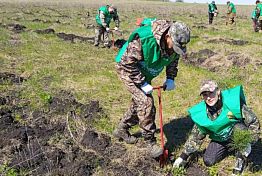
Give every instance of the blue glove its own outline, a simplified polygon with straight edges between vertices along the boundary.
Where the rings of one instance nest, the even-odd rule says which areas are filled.
[[[149,84],[146,82],[141,86],[142,91],[146,94],[151,94],[153,91],[153,87]]]
[[[164,86],[164,90],[168,90],[168,91],[176,89],[175,88],[175,81],[171,79],[167,79],[163,85]]]

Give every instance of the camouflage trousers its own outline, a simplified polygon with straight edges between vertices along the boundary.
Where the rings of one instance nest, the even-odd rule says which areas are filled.
[[[156,130],[155,119],[156,109],[154,105],[154,100],[152,95],[151,94],[147,95],[137,86],[135,84],[125,73],[121,67],[117,63],[116,68],[117,72],[120,79],[125,85],[127,89],[131,94],[132,96],[131,103],[128,110],[125,113],[120,123],[122,122],[122,123],[126,124],[130,127],[139,124],[142,134],[145,139],[149,138],[148,139],[153,137]]]
[[[103,37],[104,46],[108,46],[109,44],[109,34],[104,27],[97,25],[95,29],[95,38],[94,45],[97,45],[98,46],[101,40],[101,37]]]

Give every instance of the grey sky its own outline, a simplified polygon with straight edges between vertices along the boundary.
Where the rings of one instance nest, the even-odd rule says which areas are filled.
[[[255,0],[231,0],[231,2],[232,2],[236,5],[253,5],[255,4]],[[184,2],[195,3],[193,2],[200,3],[209,3],[213,1],[211,0],[184,0]],[[216,4],[227,4],[225,3],[229,0],[215,0]],[[177,0],[170,0],[175,2]]]

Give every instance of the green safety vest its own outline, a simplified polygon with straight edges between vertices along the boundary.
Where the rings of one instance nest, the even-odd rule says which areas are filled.
[[[150,83],[152,79],[159,75],[163,68],[168,65],[175,60],[179,59],[179,55],[175,53],[172,56],[168,57],[161,57],[160,46],[158,45],[156,40],[153,35],[151,25],[146,25],[148,26],[143,26],[136,29],[130,36],[128,40],[123,46],[119,52],[115,59],[117,61],[115,62],[120,62],[124,53],[125,53],[129,43],[134,39],[136,35],[138,35],[142,44],[143,57],[143,61],[139,61],[138,65],[140,70],[145,77],[146,81]]]
[[[256,8],[259,9],[260,9],[260,15],[258,16],[262,16],[262,3],[258,3],[260,4],[257,4]]]
[[[209,3],[209,13],[211,13],[215,11],[216,10],[215,5],[211,3],[210,5]]]
[[[223,104],[221,114],[214,120],[212,120],[208,117],[206,103],[203,101],[189,109],[188,111],[192,119],[203,134],[209,135],[209,138],[215,141],[219,141],[220,142],[228,140],[230,136],[235,123],[239,122],[242,118],[241,109],[241,102],[245,103],[245,98],[242,86],[238,86],[231,89],[229,89],[222,91],[222,98]]]
[[[102,23],[100,18],[99,13],[101,11],[104,13],[105,17],[105,21],[107,25],[108,28],[109,26],[109,25],[111,21],[111,20],[113,17],[113,15],[109,13],[108,8],[107,6],[103,6],[99,8],[98,13],[96,16],[96,20],[97,24],[101,25],[102,27]]]
[[[142,26],[151,25],[154,20],[155,22],[156,18],[144,18],[142,22],[141,23]]]
[[[252,12],[251,17],[253,19],[257,19],[257,12],[256,14],[257,10],[255,8]]]
[[[231,11],[232,13],[236,13],[236,9],[234,4],[231,2],[229,5],[230,8],[231,6]]]

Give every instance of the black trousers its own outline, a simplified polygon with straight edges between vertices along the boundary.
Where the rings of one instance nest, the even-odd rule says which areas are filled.
[[[227,140],[229,141],[221,142],[219,142],[211,140],[211,141],[206,149],[205,153],[204,151],[203,159],[206,166],[211,166],[215,164],[223,159],[230,154],[237,151],[232,151],[232,150],[229,144],[231,143],[231,139]],[[244,123],[239,123],[235,124],[235,125],[233,129],[233,133],[235,129],[246,130],[247,130],[247,128]]]
[[[209,24],[212,24],[214,16],[214,13],[208,13],[209,17]]]

